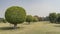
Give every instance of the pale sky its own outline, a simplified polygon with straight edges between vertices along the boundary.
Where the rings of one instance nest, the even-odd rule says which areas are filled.
[[[22,7],[27,11],[25,12],[29,15],[33,15],[44,16],[48,16],[49,13],[54,12],[60,13],[60,0],[0,0],[0,18],[3,17],[4,17],[6,9],[11,6],[18,6]]]

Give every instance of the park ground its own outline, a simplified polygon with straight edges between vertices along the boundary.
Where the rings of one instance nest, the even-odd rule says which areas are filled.
[[[18,28],[16,29],[9,28],[13,26],[14,25],[7,23],[0,23],[0,34],[60,34],[60,24],[49,23],[48,21],[42,21],[40,22],[33,22],[35,23],[31,22],[31,24],[24,23],[22,24],[18,24]]]

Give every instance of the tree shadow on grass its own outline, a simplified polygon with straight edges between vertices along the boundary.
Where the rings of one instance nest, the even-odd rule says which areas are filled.
[[[18,27],[15,29],[12,27],[0,27],[0,30],[11,30],[22,29],[24,27]]]
[[[54,25],[54,27],[60,27],[60,25]]]

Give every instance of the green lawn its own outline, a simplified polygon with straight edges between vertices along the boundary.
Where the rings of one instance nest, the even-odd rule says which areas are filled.
[[[15,29],[8,29],[13,26],[14,25],[12,25],[8,23],[0,23],[0,34],[60,34],[60,24],[53,24],[46,21],[42,22],[38,22],[32,23],[28,25],[26,23],[22,24],[18,24],[18,28],[19,26],[20,28],[13,30]]]

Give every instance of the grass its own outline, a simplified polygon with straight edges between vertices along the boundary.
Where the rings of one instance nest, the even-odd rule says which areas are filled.
[[[12,25],[8,23],[0,23],[0,34],[60,34],[60,24],[53,24],[46,21],[42,21],[44,22],[38,22],[32,23],[28,25],[26,23],[22,24],[18,24],[18,27],[21,27],[14,30],[12,27],[14,25]]]

